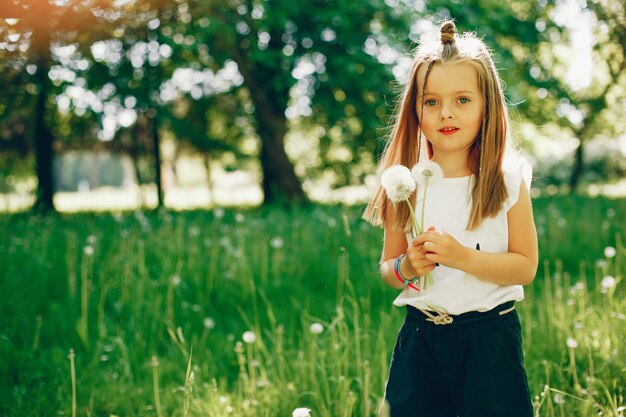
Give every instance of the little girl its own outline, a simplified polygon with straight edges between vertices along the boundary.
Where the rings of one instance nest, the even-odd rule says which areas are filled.
[[[382,225],[385,230],[380,272],[387,285],[403,290],[393,303],[397,306],[406,306],[407,315],[398,335],[391,362],[385,396],[392,417],[532,417],[533,412],[523,358],[520,324],[513,302],[523,300],[523,286],[533,282],[538,262],[537,239],[529,194],[530,177],[525,162],[510,163],[510,154],[505,155],[509,133],[509,119],[498,73],[484,43],[472,34],[457,36],[454,22],[445,22],[440,29],[440,40],[422,43],[416,54],[397,113],[390,140],[381,160],[381,170],[397,164],[411,167],[420,160],[429,160],[441,166],[444,177],[411,195],[411,203],[420,214],[423,206],[426,231],[413,240],[407,232],[412,228],[408,204],[392,204],[381,186],[363,216],[374,225]],[[430,272],[433,284],[416,286],[416,280]]]

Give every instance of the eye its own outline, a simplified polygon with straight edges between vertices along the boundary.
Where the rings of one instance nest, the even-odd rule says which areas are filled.
[[[434,99],[428,99],[424,101],[424,104],[427,106],[435,106],[437,103],[438,102]]]
[[[468,103],[470,102],[469,98],[465,97],[460,97],[458,100],[459,103],[464,104]]]

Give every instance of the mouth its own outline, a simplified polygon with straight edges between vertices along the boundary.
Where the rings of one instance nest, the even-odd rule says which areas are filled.
[[[445,127],[440,129],[439,128],[439,132],[445,135],[451,135],[455,133],[459,130],[459,128],[453,127]]]

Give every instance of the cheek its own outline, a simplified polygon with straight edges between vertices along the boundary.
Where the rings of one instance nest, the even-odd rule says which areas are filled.
[[[436,120],[435,116],[432,115],[433,112],[431,111],[424,110],[423,114],[421,118],[421,123],[422,129],[427,130],[432,129],[435,124]]]

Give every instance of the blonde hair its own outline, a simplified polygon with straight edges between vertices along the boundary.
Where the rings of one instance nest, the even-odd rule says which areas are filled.
[[[472,206],[467,228],[471,231],[480,225],[483,219],[496,216],[508,195],[504,180],[502,165],[509,132],[509,118],[499,76],[491,57],[490,53],[483,41],[469,32],[457,37],[456,25],[451,21],[447,21],[440,26],[440,40],[422,43],[414,56],[411,70],[402,96],[396,108],[390,134],[379,164],[379,175],[385,169],[393,165],[400,164],[410,168],[421,159],[421,139],[422,133],[419,124],[422,113],[417,114],[417,101],[420,89],[424,90],[431,69],[434,64],[441,64],[467,62],[475,66],[478,76],[479,87],[482,92],[485,104],[481,129],[470,149],[468,164],[475,177],[471,195]],[[363,215],[364,219],[374,225],[385,226],[390,212],[391,203],[387,198],[385,190],[379,186],[372,201],[368,205]],[[406,204],[395,206],[396,220],[392,227],[406,231],[410,226],[410,214]],[[418,87],[418,73],[422,68],[426,68],[423,85]],[[415,205],[415,192],[411,198],[411,204]],[[428,143],[429,156],[433,152]]]

